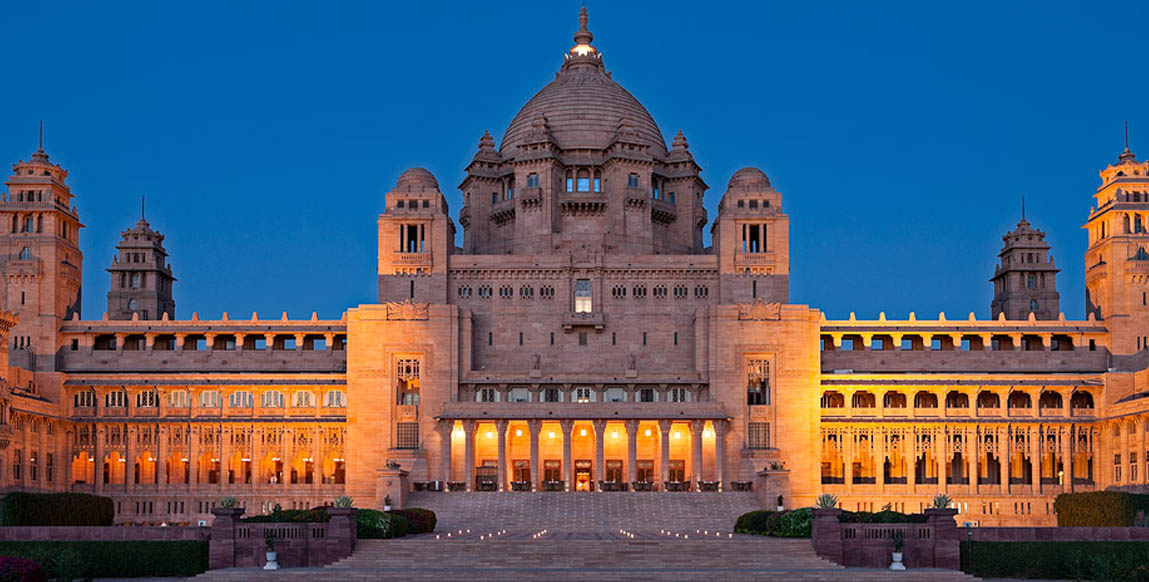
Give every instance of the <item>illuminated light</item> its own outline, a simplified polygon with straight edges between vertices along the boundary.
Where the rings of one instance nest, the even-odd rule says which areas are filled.
[[[587,436],[587,431],[585,428],[580,430],[580,436]]]
[[[272,460],[274,462],[278,462],[282,459],[279,457],[273,457]]]
[[[673,433],[672,434],[674,439],[679,439],[681,438],[681,434],[679,432],[675,432]]]
[[[250,462],[251,460],[250,458],[244,457],[242,459],[241,457],[241,462]]]
[[[494,433],[493,431],[489,431],[486,433],[486,437],[489,439],[494,438]]]
[[[618,432],[616,431],[612,431],[611,436],[613,438],[617,439],[618,437]]]
[[[551,430],[548,434],[548,438],[553,439],[555,438],[555,433],[552,431]]]
[[[344,458],[334,458],[333,461],[336,462],[344,462]]]
[[[126,459],[122,458],[121,458],[117,460],[121,463],[126,463]],[[33,462],[35,462],[35,459],[32,459]]]
[[[649,428],[645,430],[645,436],[650,437],[652,433],[651,428],[650,430]]]
[[[181,462],[187,463],[190,460],[187,458],[181,458]]]
[[[516,429],[515,434],[516,437],[521,437],[522,435],[522,430],[520,429]]]

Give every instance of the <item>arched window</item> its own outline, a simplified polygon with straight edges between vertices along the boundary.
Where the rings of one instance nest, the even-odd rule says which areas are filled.
[[[1027,409],[1032,407],[1032,401],[1030,395],[1024,392],[1018,391],[1013,391],[1009,396],[1007,401],[1009,409]]]
[[[539,187],[539,179],[537,173],[529,173],[527,179],[527,186],[532,188]]]
[[[577,173],[577,191],[582,192],[587,192],[591,190],[590,173],[588,169],[580,169]]]
[[[138,308],[137,300],[133,298],[129,301],[128,306],[128,310],[133,311],[134,311]]]
[[[1090,409],[1094,408],[1093,396],[1089,392],[1081,391],[1076,391],[1071,395],[1070,404],[1071,408],[1076,409]]]
[[[876,400],[875,395],[867,391],[858,391],[853,394],[852,399],[852,408],[876,408]]]
[[[1031,299],[1030,304],[1030,312],[1032,312],[1036,313],[1038,310],[1038,301],[1035,299]]]
[[[902,393],[894,391],[889,391],[884,394],[883,403],[883,408],[906,408],[906,396]]]
[[[957,391],[949,391],[946,396],[946,408],[969,408],[969,397],[967,394]]]
[[[31,214],[25,217],[23,232],[33,232],[34,228],[34,218]]]
[[[573,174],[569,169],[565,174],[566,188],[566,192],[574,192],[574,185]]]
[[[844,397],[841,393],[834,391],[828,391],[823,394],[821,400],[821,408],[844,408]]]
[[[1063,407],[1063,401],[1062,397],[1059,393],[1052,391],[1046,390],[1041,393],[1039,400],[1039,407],[1042,409],[1059,409]]]
[[[627,188],[639,188],[639,175],[636,173],[629,173],[627,181]]]
[[[938,400],[937,395],[926,391],[920,391],[915,394],[914,405],[915,408],[938,408]]]
[[[988,391],[983,391],[978,394],[977,401],[977,408],[1000,408],[1000,397],[995,393]]]
[[[602,192],[601,185],[601,171],[596,169],[594,172],[593,185],[593,192]]]
[[[30,260],[32,257],[29,247],[23,247],[19,253],[19,260]]]

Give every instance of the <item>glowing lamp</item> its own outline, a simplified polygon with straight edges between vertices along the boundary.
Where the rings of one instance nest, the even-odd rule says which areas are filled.
[[[580,430],[580,436],[587,436],[587,431],[585,428]]]
[[[555,438],[555,433],[552,431],[551,430],[548,434],[548,438],[553,439]]]
[[[645,430],[645,436],[650,437],[652,433],[651,428],[650,430],[649,428]]]
[[[522,430],[520,429],[516,429],[515,434],[516,437],[521,437],[522,435]]]

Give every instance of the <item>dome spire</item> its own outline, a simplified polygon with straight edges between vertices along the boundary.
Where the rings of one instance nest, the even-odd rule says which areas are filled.
[[[598,52],[591,44],[595,35],[588,30],[588,16],[585,4],[580,8],[579,21],[579,29],[575,34],[573,38],[576,45],[570,49],[568,57],[580,57],[595,56]]]
[[[1136,159],[1135,155],[1129,148],[1128,125],[1128,121],[1126,120],[1124,125],[1125,133],[1125,143],[1123,152],[1119,157],[1119,162],[1124,163],[1131,162],[1135,163]]]

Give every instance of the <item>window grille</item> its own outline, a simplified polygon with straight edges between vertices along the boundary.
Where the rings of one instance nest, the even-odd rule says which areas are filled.
[[[769,431],[769,423],[763,422],[748,422],[748,448],[753,449],[768,449],[770,446]]]
[[[401,422],[396,424],[396,448],[401,449],[418,449],[418,422]]]

